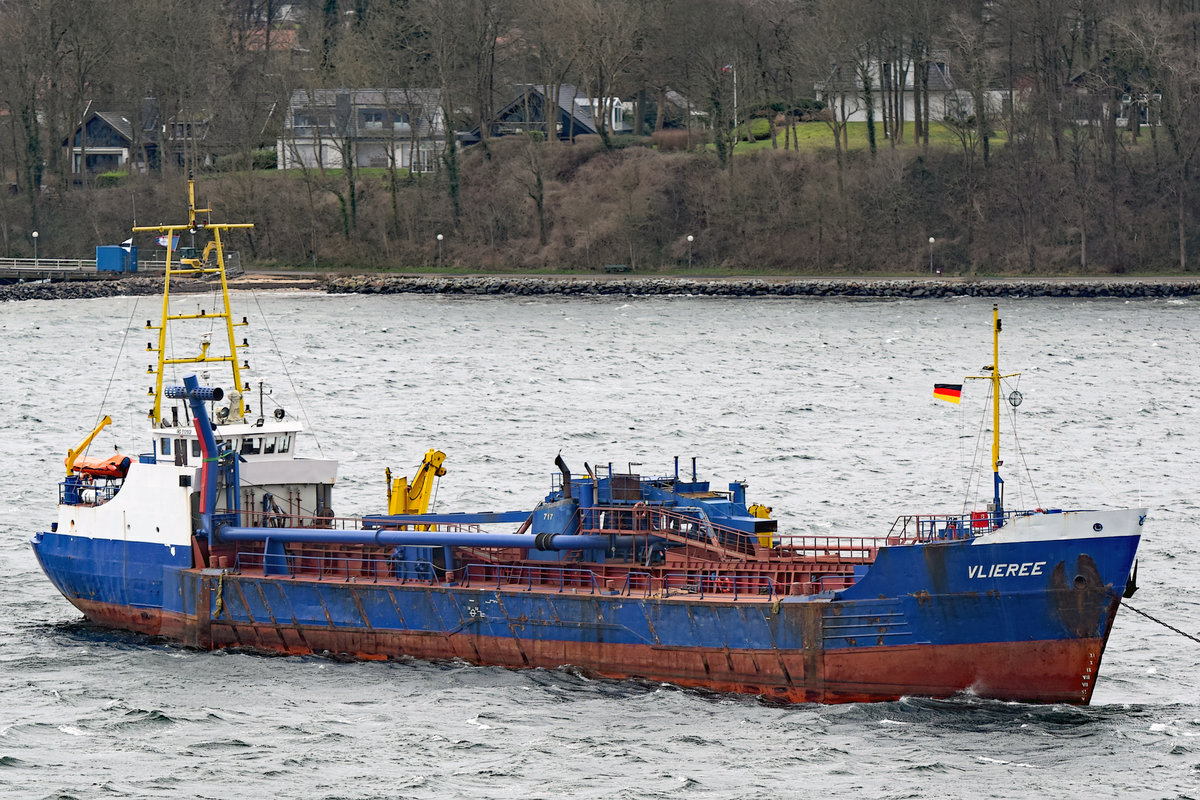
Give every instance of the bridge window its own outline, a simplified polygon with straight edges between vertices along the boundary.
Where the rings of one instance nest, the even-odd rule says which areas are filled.
[[[264,439],[263,453],[266,454],[274,453],[276,448],[277,439],[274,437]]]
[[[286,453],[289,451],[290,441],[290,435],[284,435],[280,441],[279,448],[278,452],[282,453]]]
[[[199,439],[191,440],[191,449],[193,457],[201,457],[201,445]]]
[[[167,437],[162,437],[161,440],[160,450],[162,455],[167,456],[171,455],[171,449],[170,444],[171,440]]]
[[[242,444],[240,452],[244,455],[257,454],[261,451],[261,439],[256,439],[251,437],[247,437],[242,440]]]

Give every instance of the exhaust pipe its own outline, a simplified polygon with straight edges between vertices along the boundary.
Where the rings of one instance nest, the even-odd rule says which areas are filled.
[[[572,488],[570,472],[565,462],[561,457],[561,453],[556,456],[555,465],[561,470],[563,477],[563,499],[572,499]]]

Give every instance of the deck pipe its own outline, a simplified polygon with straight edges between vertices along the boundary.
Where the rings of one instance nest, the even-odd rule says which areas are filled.
[[[213,515],[216,506],[217,486],[217,444],[204,404],[210,401],[220,401],[223,397],[223,390],[219,387],[200,387],[195,373],[184,376],[184,386],[169,386],[164,388],[164,396],[173,399],[186,398],[192,409],[194,426],[201,441],[203,452],[203,463],[201,473],[202,488],[201,507],[201,528],[199,533],[212,545]]]
[[[611,546],[631,547],[636,537],[603,535],[458,532],[377,530],[340,530],[301,528],[274,528],[221,526],[216,537],[222,541],[270,541],[285,543],[313,543],[394,546],[517,547],[548,551],[587,549],[607,549]]]

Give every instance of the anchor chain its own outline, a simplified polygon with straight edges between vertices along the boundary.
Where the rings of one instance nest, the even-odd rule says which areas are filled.
[[[1130,605],[1126,602],[1122,600],[1121,605],[1138,614],[1167,628],[1172,631],[1200,644],[1200,637],[1190,634]]]

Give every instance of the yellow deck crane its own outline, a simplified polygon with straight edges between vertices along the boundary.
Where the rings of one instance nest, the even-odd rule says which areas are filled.
[[[443,476],[446,472],[442,465],[446,457],[445,453],[431,448],[425,455],[422,463],[414,475],[411,482],[405,477],[393,478],[390,468],[385,471],[387,483],[388,515],[408,514],[427,514],[434,484],[434,478]]]

